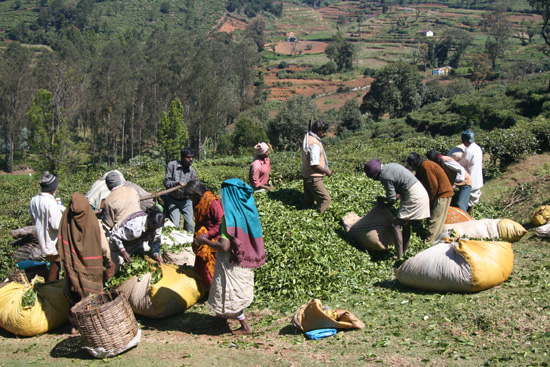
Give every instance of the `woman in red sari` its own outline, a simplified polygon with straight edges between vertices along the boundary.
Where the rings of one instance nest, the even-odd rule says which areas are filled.
[[[196,256],[194,267],[199,273],[206,288],[209,289],[211,285],[214,272],[215,262],[215,250],[209,246],[204,244],[198,244],[196,239],[200,237],[213,241],[218,241],[220,234],[220,227],[224,213],[221,202],[217,196],[210,191],[203,183],[198,180],[192,180],[185,185],[185,192],[193,203],[194,209],[195,237],[193,244],[193,250]]]

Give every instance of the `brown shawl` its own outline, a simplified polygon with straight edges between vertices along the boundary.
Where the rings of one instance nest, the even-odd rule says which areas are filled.
[[[215,266],[215,250],[207,245],[201,245],[197,247],[193,247],[196,257],[195,264],[195,268],[199,273],[206,288],[209,289],[211,285]],[[218,200],[218,197],[210,191],[206,191],[199,202],[194,209],[195,233],[195,239],[206,234],[208,230],[202,223],[206,218],[210,210],[211,205],[214,200]],[[215,241],[215,239],[211,239],[211,240]]]
[[[99,225],[96,217],[87,199],[81,193],[74,193],[69,204],[62,217],[58,234],[58,250],[66,276],[69,291],[76,294],[68,294],[69,301],[78,301],[78,295],[82,298],[91,293],[94,294],[103,292],[103,264]]]

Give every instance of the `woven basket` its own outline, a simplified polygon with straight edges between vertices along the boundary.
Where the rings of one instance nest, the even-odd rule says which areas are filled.
[[[71,310],[75,319],[86,349],[101,350],[107,351],[112,356],[123,352],[128,349],[129,345],[139,332],[139,328],[135,317],[127,300],[116,291],[89,296],[75,305]]]
[[[10,282],[16,282],[22,284],[27,284],[29,283],[28,279],[24,270],[15,269],[8,274],[8,278]]]

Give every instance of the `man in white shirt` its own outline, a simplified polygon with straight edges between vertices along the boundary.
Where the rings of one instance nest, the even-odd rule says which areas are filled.
[[[461,139],[466,148],[462,157],[458,162],[458,163],[462,165],[470,175],[472,180],[472,187],[470,195],[470,199],[468,205],[468,210],[472,210],[470,209],[479,202],[481,194],[481,187],[483,187],[483,174],[482,169],[483,157],[483,153],[480,147],[474,141],[474,132],[469,129],[462,133]]]
[[[47,281],[54,281],[59,279],[60,261],[57,249],[57,237],[62,214],[65,209],[62,205],[57,202],[54,195],[58,185],[58,178],[46,170],[42,176],[39,182],[42,192],[31,199],[30,208],[31,219],[35,225],[39,244],[43,254],[50,263],[50,271],[48,275]]]

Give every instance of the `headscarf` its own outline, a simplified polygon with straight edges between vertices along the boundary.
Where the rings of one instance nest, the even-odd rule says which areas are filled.
[[[255,203],[253,195],[253,190],[250,186],[239,179],[234,178],[227,180],[222,183],[222,203],[224,208],[226,229],[230,239],[231,261],[239,266],[247,268],[257,268],[265,263],[265,251],[261,225],[259,215]]]
[[[264,142],[262,142],[255,145],[254,148],[257,155],[261,155],[266,154],[269,150],[269,146]]]
[[[58,250],[69,286],[70,291],[77,293],[82,297],[84,297],[91,293],[101,293],[103,289],[103,264],[100,231],[98,221],[87,199],[81,193],[73,193],[68,207],[65,211],[61,220],[58,235]]]
[[[377,177],[380,172],[381,167],[381,163],[380,160],[376,159],[371,159],[370,161],[365,164],[364,169],[365,174],[370,178],[374,178]]]

